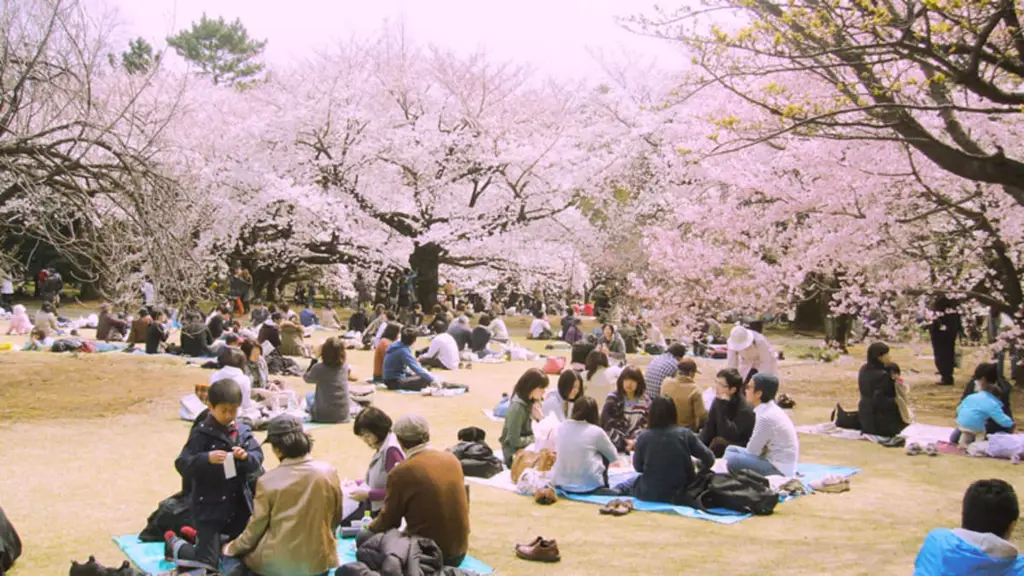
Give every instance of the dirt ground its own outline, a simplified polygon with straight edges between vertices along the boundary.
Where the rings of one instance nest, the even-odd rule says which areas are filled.
[[[473,486],[471,553],[504,574],[645,574],[690,573],[741,574],[908,574],[923,537],[932,528],[958,525],[962,493],[973,480],[1004,477],[1024,495],[1024,474],[1007,462],[945,455],[934,458],[905,456],[901,450],[885,449],[869,443],[801,435],[801,461],[861,467],[848,494],[808,496],[778,507],[774,515],[727,526],[658,514],[634,514],[621,518],[599,516],[597,506],[563,501],[549,507],[537,506],[531,499],[481,486]],[[173,358],[151,358],[115,353],[77,356],[46,353],[1,352],[0,357],[0,503],[20,533],[26,547],[13,575],[64,574],[72,559],[84,560],[91,554],[110,566],[123,561],[110,536],[139,531],[158,502],[181,486],[172,463],[187,435],[187,425],[177,419],[178,400],[209,373]],[[394,417],[415,411],[430,419],[435,446],[454,445],[458,428],[474,425],[485,429],[494,447],[502,428],[482,415],[531,363],[477,365],[448,379],[471,385],[470,394],[452,398],[426,398],[379,392],[376,404]],[[859,347],[835,364],[789,365],[780,370],[784,390],[799,402],[791,414],[797,424],[824,422],[837,401],[854,409],[857,397],[856,376],[865,348]],[[927,343],[899,347],[894,354],[914,388],[913,401],[919,421],[949,426],[967,374],[960,370],[955,389],[937,388]],[[345,424],[314,430],[314,456],[334,464],[343,477],[362,478],[371,453]],[[539,535],[558,540],[563,560],[554,566],[530,564],[516,559],[511,547]],[[364,375],[370,374],[371,353],[353,352],[348,359]],[[701,360],[701,383],[710,384],[719,362]],[[292,377],[287,384],[303,393],[313,388]],[[807,345],[810,341],[778,337],[786,345]],[[1017,392],[1014,406],[1024,414],[1024,402]],[[1018,530],[1014,543],[1024,547],[1024,530]],[[524,322],[515,322],[512,329],[522,335]],[[23,342],[23,338],[0,337],[0,341]],[[969,350],[964,366],[974,364]],[[268,454],[267,467],[277,465]]]

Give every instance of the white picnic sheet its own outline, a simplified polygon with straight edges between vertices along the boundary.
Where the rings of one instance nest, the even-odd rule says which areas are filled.
[[[899,436],[910,442],[928,443],[947,442],[955,428],[919,423],[915,423],[906,427]],[[831,421],[822,424],[798,426],[796,428],[799,433],[815,435],[821,435],[844,439],[878,441],[880,437],[863,433],[857,430],[853,430],[838,428]]]

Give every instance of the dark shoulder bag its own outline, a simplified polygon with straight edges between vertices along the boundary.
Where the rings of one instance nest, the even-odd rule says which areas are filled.
[[[861,425],[858,411],[845,411],[837,402],[837,404],[831,415],[831,421],[839,428],[854,430],[861,430]]]

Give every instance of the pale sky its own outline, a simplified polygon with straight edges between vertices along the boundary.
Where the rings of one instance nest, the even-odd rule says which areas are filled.
[[[168,35],[189,25],[205,11],[209,17],[240,18],[253,37],[269,40],[265,58],[272,64],[281,64],[313,54],[319,48],[329,47],[334,40],[368,36],[380,31],[385,19],[403,21],[408,34],[417,41],[440,45],[461,53],[470,52],[482,46],[497,59],[531,63],[542,73],[560,76],[593,77],[600,74],[600,67],[587,50],[597,50],[613,54],[625,51],[635,56],[654,59],[664,67],[677,67],[681,58],[671,45],[663,41],[637,36],[622,29],[613,19],[650,8],[654,0],[519,0],[499,2],[487,0],[112,0],[103,0],[107,6],[117,9],[123,21],[122,34],[126,37],[142,36],[161,49]]]

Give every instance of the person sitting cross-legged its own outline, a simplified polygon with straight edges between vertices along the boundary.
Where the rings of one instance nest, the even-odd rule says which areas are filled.
[[[792,477],[796,475],[799,451],[799,442],[795,428],[789,417],[775,402],[779,386],[778,379],[772,375],[759,373],[754,375],[751,386],[747,389],[747,400],[754,406],[755,420],[753,432],[746,447],[730,446],[725,449],[725,458],[729,472],[735,474],[744,469],[749,469],[764,476],[777,475]]]
[[[407,459],[396,466],[388,474],[385,500],[381,511],[365,531],[357,536],[357,544],[362,544],[374,534],[399,528],[404,518],[408,535],[432,539],[442,551],[444,565],[456,567],[462,563],[467,552],[470,529],[468,502],[462,465],[455,456],[445,451],[435,449],[429,445],[430,433],[427,420],[420,415],[406,415],[394,423],[393,431]]]
[[[400,340],[392,344],[386,352],[383,364],[383,381],[389,390],[402,390],[419,391],[435,383],[434,377],[421,366],[412,353],[411,346],[415,344],[419,334],[413,329],[406,329],[402,331]]]
[[[1024,559],[1017,547],[1009,541],[1019,519],[1019,501],[1013,487],[1003,480],[989,479],[976,481],[967,490],[963,500],[961,526],[957,529],[936,529],[928,534],[915,561],[914,576],[935,576],[957,574],[969,574],[999,576],[1024,575]]]
[[[690,485],[697,477],[692,458],[697,458],[703,468],[709,468],[715,464],[715,455],[688,429],[677,426],[677,416],[674,401],[665,397],[658,397],[651,403],[649,426],[637,439],[633,456],[633,467],[640,475],[616,487],[624,495],[632,495],[642,500],[654,502],[672,502],[678,491]]]
[[[339,564],[335,531],[340,523],[343,497],[337,470],[329,463],[313,460],[310,454],[314,440],[303,430],[302,421],[292,415],[284,414],[270,421],[266,440],[281,463],[278,467],[265,473],[257,481],[252,516],[241,535],[224,547],[224,556],[242,558],[243,566],[228,572],[228,576],[256,575],[263,576],[323,576]]]
[[[552,473],[552,479],[555,486],[564,492],[577,494],[618,495],[618,491],[608,488],[607,466],[618,459],[618,452],[605,431],[598,425],[599,419],[598,405],[595,399],[588,396],[581,396],[572,403],[571,418],[562,422],[558,429],[557,442],[557,457]]]
[[[734,369],[724,369],[717,372],[716,396],[711,406],[707,421],[701,429],[700,436],[702,442],[710,448],[716,457],[722,458],[727,447],[732,445],[745,446],[749,441],[753,431],[756,418],[753,409],[747,401],[745,392],[746,386],[741,375]]]
[[[460,357],[457,342],[451,334],[445,333],[436,335],[432,338],[428,349],[418,357],[419,362],[425,367],[446,370],[457,370],[460,365]]]

